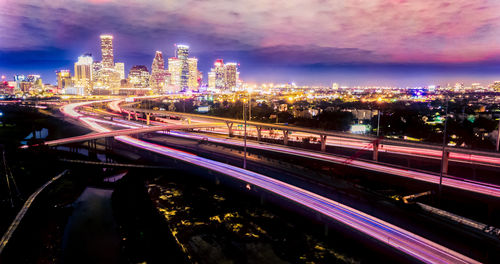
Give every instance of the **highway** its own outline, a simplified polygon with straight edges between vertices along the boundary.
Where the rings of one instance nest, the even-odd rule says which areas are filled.
[[[273,144],[259,143],[251,141],[247,141],[247,147],[302,157],[305,157],[338,164],[342,164],[370,171],[385,173],[392,175],[435,184],[439,184],[439,175],[435,174],[409,170],[405,169],[397,168],[382,164],[359,160],[353,160],[346,158],[324,153],[289,147]],[[500,186],[492,184],[481,182],[460,178],[445,176],[443,179],[442,185],[466,191],[473,192],[489,196],[500,197]],[[216,143],[243,147],[243,142],[239,140],[220,138],[177,131],[170,131],[169,135],[199,140],[205,140]],[[120,123],[127,127],[138,127],[145,126],[134,122],[122,120],[116,120],[116,123]]]
[[[352,208],[332,200],[300,188],[266,176],[223,163],[211,160],[163,146],[147,142],[127,136],[118,136],[114,138],[131,146],[154,152],[158,154],[180,160],[193,165],[211,170],[248,183],[300,204],[312,210],[325,215],[353,229],[358,231],[421,261],[428,263],[478,263],[477,261],[391,224]],[[75,104],[65,107],[67,113],[74,116],[97,132],[108,132],[112,130],[99,124],[94,119],[90,119],[77,113],[75,108],[82,105]]]
[[[283,138],[281,133],[277,135],[271,131],[278,129],[283,130],[294,131],[289,137],[289,141],[295,140],[300,141],[305,138],[314,138],[318,139],[320,134],[327,135],[326,142],[326,146],[348,148],[358,150],[372,151],[373,147],[373,142],[378,138],[354,134],[331,131],[326,131],[272,124],[253,122],[248,121],[247,134],[257,137],[257,126],[264,128],[261,132],[263,136],[270,138]],[[441,146],[422,143],[385,139],[379,139],[378,151],[403,155],[407,155],[437,159],[441,159],[442,155]],[[493,152],[476,151],[468,149],[460,148],[447,147],[447,151],[451,151],[449,157],[450,161],[469,163],[481,163],[490,165],[500,167],[500,154]],[[111,109],[120,112],[148,112],[156,115],[179,116],[189,118],[191,122],[211,122],[215,121],[222,122],[233,122],[239,124],[244,122],[241,120],[224,118],[195,114],[143,109],[128,107],[120,108],[119,104],[115,103]],[[212,132],[228,135],[228,129],[224,129],[220,128]],[[234,132],[238,131],[238,127],[233,127]]]

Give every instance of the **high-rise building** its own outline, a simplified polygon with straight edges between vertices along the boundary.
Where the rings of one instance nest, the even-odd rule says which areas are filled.
[[[225,71],[224,80],[225,89],[232,90],[236,88],[237,83],[239,74],[237,70],[237,63],[231,63],[233,62],[229,63],[224,64]]]
[[[215,73],[214,71],[210,71],[209,73],[208,71],[208,90],[213,91],[214,91],[216,86],[215,85],[215,79],[216,81]]]
[[[128,76],[128,80],[130,84],[134,87],[139,88],[147,88],[149,85],[149,79],[150,77],[149,72],[146,66],[144,65],[134,65],[129,72]]]
[[[165,92],[170,80],[169,79],[170,73],[166,70],[165,69],[165,62],[161,51],[156,51],[156,53],[152,63],[151,73],[150,80],[150,85],[154,92],[158,94],[164,93]]]
[[[115,70],[120,74],[120,78],[121,80],[125,79],[125,70],[124,63],[120,62],[116,62],[118,63],[115,63]]]
[[[197,58],[188,58],[188,64],[189,72],[188,77],[189,75],[188,82],[188,88],[191,90],[196,90],[199,88],[200,76],[197,66],[198,60]]]
[[[108,69],[114,68],[113,46],[113,36],[111,35],[102,35],[100,36],[101,42],[102,62],[103,69],[104,68],[110,68]]]
[[[218,89],[223,90],[225,87],[225,83],[224,81],[225,77],[225,73],[224,64],[222,59],[217,59],[214,65],[213,71],[215,72],[215,88]]]
[[[170,75],[171,92],[175,92],[180,90],[181,84],[181,79],[182,63],[179,59],[175,57],[172,57],[168,59],[168,71]]]
[[[188,62],[189,50],[189,46],[185,45],[176,45],[177,47],[176,52],[176,56],[178,60],[179,60],[181,65],[180,80],[180,89],[182,90],[186,90],[190,87],[188,86],[189,80],[189,67]]]
[[[89,54],[85,54],[80,56],[74,66],[74,85],[77,87],[83,87],[86,94],[91,94],[93,86],[92,82],[93,80],[93,57]]]
[[[57,86],[59,89],[63,89],[72,85],[72,81],[70,73],[70,70],[58,70],[60,71],[56,71],[57,80],[58,84]]]

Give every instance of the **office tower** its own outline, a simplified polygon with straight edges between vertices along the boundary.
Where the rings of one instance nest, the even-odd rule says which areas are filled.
[[[188,67],[189,71],[188,78],[188,88],[191,90],[198,90],[199,86],[199,81],[200,81],[198,68],[197,67],[198,59],[196,58],[188,58]]]
[[[165,62],[161,51],[156,51],[156,53],[152,63],[150,80],[149,82],[151,87],[155,93],[159,94],[164,93],[166,89],[165,89],[169,83],[169,73],[165,68]]]
[[[104,68],[110,68],[108,69],[114,68],[113,47],[113,36],[109,35],[102,35],[100,36],[101,42],[102,62],[103,69]]]
[[[218,89],[223,90],[225,87],[225,81],[224,83],[225,75],[225,71],[224,64],[222,59],[217,59],[215,63],[214,62],[214,67],[213,69],[215,73],[215,88]]]
[[[115,63],[115,70],[120,74],[120,78],[121,80],[125,79],[125,70],[124,63],[120,62],[116,62],[118,63]]]
[[[210,71],[209,73],[208,71],[208,90],[210,91],[214,91],[215,89],[215,73],[214,71]]]
[[[129,72],[128,76],[128,80],[131,85],[136,88],[145,88],[149,87],[149,79],[150,77],[149,72],[146,66],[144,65],[134,65]]]
[[[70,70],[58,70],[60,71],[56,71],[57,81],[58,85],[56,86],[60,89],[63,89],[72,85]]]
[[[92,84],[93,78],[93,57],[89,54],[85,54],[80,56],[74,66],[74,85],[77,87],[83,87],[85,91],[85,94],[91,94],[93,86]]]
[[[22,82],[26,79],[24,75],[18,74],[19,75],[14,75],[14,80],[16,84],[15,86],[15,90],[17,91],[21,90],[21,82]]]
[[[237,64],[235,63],[226,63],[224,66],[225,69],[224,80],[225,89],[229,90],[233,90],[236,88],[238,77]]]
[[[180,61],[181,72],[180,73],[180,89],[182,90],[186,90],[190,87],[188,86],[189,78],[189,69],[188,60],[189,50],[189,46],[185,45],[177,45],[176,54],[177,59]]]
[[[181,77],[182,63],[179,59],[175,57],[172,57],[168,59],[168,71],[170,74],[170,83],[172,87],[173,85],[172,89],[176,91],[180,90],[181,82]]]

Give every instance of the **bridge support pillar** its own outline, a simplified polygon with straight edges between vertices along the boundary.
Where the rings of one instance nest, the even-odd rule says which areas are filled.
[[[138,118],[138,117],[136,112],[134,112],[134,117],[137,122]]]
[[[256,127],[257,131],[257,138],[259,142],[261,141],[262,137],[262,127],[258,126]]]
[[[288,145],[288,139],[289,131],[287,130],[283,130],[283,137],[284,145]]]
[[[147,113],[146,116],[146,125],[150,125],[150,113]]]
[[[320,135],[321,150],[322,152],[326,152],[326,140],[327,136],[325,135]]]
[[[131,118],[131,114],[132,113],[128,112],[128,119],[130,122]]]
[[[448,172],[448,165],[450,152],[446,150],[444,152],[442,166],[442,170],[443,174],[447,174]]]
[[[233,136],[233,132],[232,127],[233,127],[233,123],[229,122],[226,122],[226,124],[228,128],[228,133],[229,137],[232,137]]]
[[[379,143],[378,141],[375,141],[372,143],[373,147],[373,159],[374,161],[378,161],[378,157]]]

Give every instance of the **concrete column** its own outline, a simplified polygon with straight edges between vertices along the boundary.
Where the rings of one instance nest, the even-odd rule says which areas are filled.
[[[379,142],[380,141],[376,140],[372,143],[373,147],[373,159],[374,161],[378,161],[378,156]]]
[[[138,120],[138,117],[136,112],[134,112],[134,116],[136,121]]]
[[[150,113],[146,113],[146,125],[150,125]]]
[[[132,113],[128,112],[128,119],[130,122],[131,118],[131,114]]]
[[[228,128],[228,133],[229,137],[232,137],[233,136],[233,132],[232,127],[233,127],[233,123],[227,122],[226,123],[226,124]]]
[[[258,141],[261,141],[262,137],[262,132],[261,134],[262,128],[263,127],[258,126],[256,127],[257,131]]]
[[[288,145],[288,139],[289,131],[287,130],[283,130],[284,145]]]
[[[445,150],[443,157],[442,170],[443,174],[447,174],[448,172],[448,166],[449,156],[450,152],[447,150]]]
[[[326,140],[327,136],[325,135],[320,135],[321,149],[322,152],[326,152]]]

